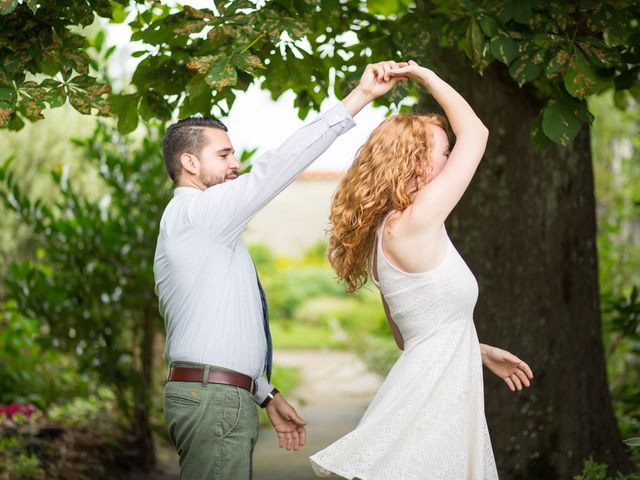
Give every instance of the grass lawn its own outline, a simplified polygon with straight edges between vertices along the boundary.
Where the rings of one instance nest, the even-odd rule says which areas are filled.
[[[275,321],[270,324],[273,341],[274,349],[347,349],[346,337],[342,336],[340,330],[334,331],[325,324],[310,324],[306,322],[297,322],[295,320],[286,322]]]

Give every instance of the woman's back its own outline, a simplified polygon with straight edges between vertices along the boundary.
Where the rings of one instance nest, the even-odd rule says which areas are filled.
[[[430,335],[439,328],[457,321],[473,322],[473,311],[478,297],[478,285],[474,276],[458,252],[445,231],[445,241],[444,256],[436,266],[429,270],[421,273],[404,272],[390,261],[384,251],[384,232],[388,223],[386,219],[379,228],[372,260],[376,262],[376,268],[371,270],[377,272],[377,278],[372,277],[373,282],[377,285],[388,305],[391,316],[402,334],[406,350],[413,344]]]

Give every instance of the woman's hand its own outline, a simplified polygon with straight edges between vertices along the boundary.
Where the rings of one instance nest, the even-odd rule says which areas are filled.
[[[529,366],[524,362],[514,355],[507,351],[499,348],[487,345],[481,345],[482,361],[485,367],[504,380],[511,391],[522,390],[522,384],[529,388],[533,374]]]
[[[400,75],[391,75],[392,69],[405,67],[409,64],[405,62],[385,61],[367,65],[356,88],[349,93],[342,101],[348,113],[353,117],[369,103],[376,98],[386,94],[398,81],[407,79],[407,77]]]
[[[376,98],[385,94],[399,81],[408,79],[403,75],[391,75],[392,70],[408,66],[408,62],[397,62],[389,60],[367,65],[360,80],[357,88],[372,99]]]
[[[402,77],[410,79],[427,86],[430,77],[435,75],[433,71],[416,63],[415,61],[409,59],[409,62],[403,66],[399,66],[391,69],[390,73],[391,77]]]

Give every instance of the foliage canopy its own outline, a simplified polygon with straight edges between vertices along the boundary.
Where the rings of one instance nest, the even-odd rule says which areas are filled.
[[[0,126],[19,130],[26,120],[38,120],[46,106],[56,107],[68,100],[79,112],[117,116],[121,134],[135,130],[140,118],[168,120],[175,111],[180,116],[229,110],[239,92],[245,91],[256,77],[265,77],[262,86],[276,98],[290,88],[296,95],[295,105],[303,119],[311,109],[318,109],[333,84],[339,97],[352,86],[367,63],[389,58],[412,59],[432,66],[433,48],[451,47],[464,51],[474,68],[481,72],[495,61],[504,64],[510,77],[522,87],[530,85],[545,104],[532,133],[532,141],[539,149],[552,142],[569,145],[582,124],[593,121],[585,98],[608,89],[616,90],[616,103],[623,109],[631,96],[640,99],[640,3],[634,0],[569,2],[530,0],[467,0],[456,2],[437,0],[409,3],[405,0],[271,0],[262,5],[248,0],[219,1],[214,9],[172,8],[155,1],[96,0],[67,2],[61,10],[55,2],[0,0],[0,52],[5,60],[0,67]],[[133,55],[140,59],[127,90],[113,93],[103,77],[94,53],[103,50],[104,32],[87,39],[74,27],[92,24],[95,14],[113,23],[126,22],[132,30],[132,39],[145,45]],[[420,96],[415,88],[400,86],[379,104],[397,103],[407,95]],[[99,58],[105,63],[112,48]]]

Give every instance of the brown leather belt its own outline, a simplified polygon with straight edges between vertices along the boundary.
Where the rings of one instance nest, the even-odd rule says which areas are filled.
[[[208,383],[222,384],[236,386],[244,389],[253,394],[255,393],[256,384],[251,377],[237,372],[209,369]],[[203,383],[205,367],[170,367],[168,381],[195,382]]]

